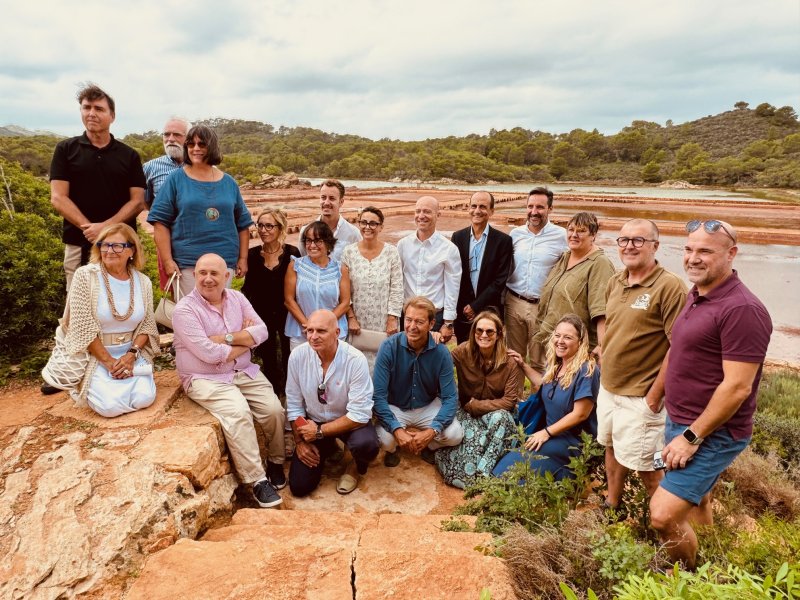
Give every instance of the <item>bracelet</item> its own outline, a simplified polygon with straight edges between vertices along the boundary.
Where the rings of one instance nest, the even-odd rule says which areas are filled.
[[[544,429],[548,435],[551,440],[553,437],[553,436],[549,430],[548,427],[545,427]]]

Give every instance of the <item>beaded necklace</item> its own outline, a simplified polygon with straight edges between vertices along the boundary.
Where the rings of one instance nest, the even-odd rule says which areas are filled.
[[[117,310],[114,301],[114,296],[110,286],[110,283],[108,273],[102,261],[100,264],[102,276],[107,294],[112,315],[116,321],[125,321],[129,319],[133,313],[134,309],[134,282],[130,267],[129,265],[127,268],[130,284],[129,307],[125,315],[120,315]]]

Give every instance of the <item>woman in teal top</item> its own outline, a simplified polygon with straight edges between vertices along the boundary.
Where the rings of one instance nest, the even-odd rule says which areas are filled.
[[[159,190],[148,215],[148,221],[154,225],[154,236],[159,255],[167,275],[180,271],[182,293],[189,293],[194,287],[193,269],[197,260],[206,253],[216,253],[224,259],[231,274],[241,278],[246,273],[249,242],[249,229],[253,221],[234,179],[216,167],[222,160],[217,137],[212,129],[203,124],[189,129],[184,146],[184,166],[171,174]]]
[[[316,310],[325,309],[333,311],[338,320],[339,338],[344,340],[348,334],[346,313],[350,306],[350,279],[347,267],[329,257],[337,241],[328,225],[320,221],[314,221],[305,228],[301,241],[308,255],[294,259],[286,274],[284,289],[284,300],[288,312],[285,330],[285,335],[290,338],[290,348],[292,349],[305,342],[305,326],[307,318]]]

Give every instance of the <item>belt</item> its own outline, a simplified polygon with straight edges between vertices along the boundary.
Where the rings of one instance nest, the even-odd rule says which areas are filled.
[[[529,298],[517,293],[510,288],[507,287],[506,289],[508,293],[509,293],[515,297],[532,304],[538,304],[541,300],[538,298]]]
[[[129,332],[115,333],[102,333],[100,337],[103,344],[107,346],[112,345],[117,345],[121,344],[126,343],[132,340],[134,331]]]

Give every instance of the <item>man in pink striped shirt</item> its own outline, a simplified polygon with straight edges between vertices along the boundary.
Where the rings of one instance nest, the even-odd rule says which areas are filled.
[[[205,408],[220,422],[230,454],[241,481],[246,484],[253,484],[253,493],[258,504],[265,508],[279,505],[283,502],[276,490],[287,485],[283,469],[285,453],[283,432],[285,420],[284,412],[271,384],[251,360],[251,350],[268,338],[267,328],[243,294],[225,287],[230,274],[223,259],[215,254],[206,254],[197,261],[195,268],[196,288],[177,303],[173,316],[176,365],[183,387],[190,398]],[[266,469],[260,455],[254,420],[260,424],[266,438],[268,455]]]

